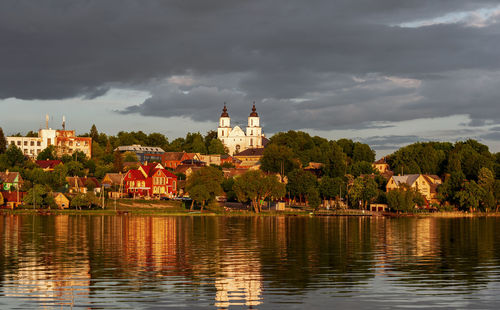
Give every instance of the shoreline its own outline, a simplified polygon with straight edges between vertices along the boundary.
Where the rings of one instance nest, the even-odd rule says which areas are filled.
[[[356,209],[340,210],[319,213],[306,210],[271,211],[265,210],[260,213],[256,213],[248,210],[213,210],[207,209],[202,212],[198,210],[192,212],[179,206],[168,205],[164,206],[151,206],[135,204],[132,206],[127,206],[120,204],[116,209],[112,206],[104,209],[86,209],[82,210],[72,209],[32,209],[28,208],[10,209],[0,209],[0,215],[44,215],[48,216],[57,215],[111,215],[134,216],[224,216],[228,217],[239,216],[290,216],[313,217],[354,217],[393,218],[461,218],[484,217],[500,217],[500,212],[491,212],[485,213],[481,212],[473,213],[455,211],[449,212],[415,213],[410,214],[402,213],[391,213],[387,212],[383,213],[366,211]]]

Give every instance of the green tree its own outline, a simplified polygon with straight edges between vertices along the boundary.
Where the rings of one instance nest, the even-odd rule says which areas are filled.
[[[472,212],[477,209],[480,205],[481,199],[484,195],[484,189],[478,185],[475,181],[469,181],[465,183],[463,189],[456,194],[459,203],[459,207],[463,210],[468,210]]]
[[[17,146],[10,144],[12,145],[9,145],[5,153],[8,166],[13,167],[17,166],[21,167],[25,164],[26,159],[21,149],[20,150]]]
[[[89,209],[93,206],[98,206],[100,202],[98,196],[97,198],[93,192],[88,192],[86,193],[79,193],[75,195],[72,199],[70,203],[71,206],[80,209],[85,208],[89,208]]]
[[[3,129],[0,126],[0,154],[4,154],[7,149],[7,141],[4,135]]]
[[[299,197],[299,202],[302,203],[302,198],[307,195],[311,188],[317,188],[317,181],[315,176],[311,173],[307,171],[300,169],[296,169],[289,173],[288,178],[287,190],[295,197]]]
[[[83,166],[80,162],[76,161],[71,161],[65,164],[65,165],[68,170],[67,174],[70,176],[80,176],[80,177],[84,176],[84,170]]]
[[[279,173],[283,175],[288,175],[291,171],[300,167],[300,163],[294,157],[294,155],[291,149],[285,146],[281,146],[274,144],[269,144],[264,150],[263,156],[260,161],[261,163],[261,170],[268,172]]]
[[[332,178],[327,176],[323,176],[325,177],[322,177],[319,183],[319,189],[320,193],[324,200],[325,199],[331,199],[336,197],[337,196],[341,197],[341,193],[345,193],[346,189],[346,185],[345,181],[341,178],[340,177]]]
[[[478,179],[478,185],[484,190],[484,194],[481,198],[481,208],[483,211],[488,210],[496,209],[496,201],[494,193],[495,179],[493,173],[490,169],[484,167],[479,170]]]
[[[125,152],[123,155],[124,159],[122,160],[125,162],[138,162],[139,160],[136,154],[132,152]]]
[[[90,130],[89,135],[92,139],[93,142],[98,142],[99,140],[99,134],[97,129],[95,125],[96,124],[93,124]]]
[[[394,210],[399,211],[406,212],[414,210],[415,206],[419,206],[420,207],[424,205],[425,201],[423,196],[419,192],[411,188],[407,187],[405,188],[397,188],[399,189],[389,191],[386,195],[387,203],[389,207]]]
[[[364,209],[367,209],[368,203],[374,200],[377,196],[378,192],[377,188],[377,184],[372,177],[368,176],[363,177],[359,177],[355,179],[352,185],[349,190],[349,196],[354,205],[357,202],[359,202],[359,206]]]
[[[201,211],[202,211],[207,201],[214,200],[216,196],[221,194],[223,191],[221,185],[223,180],[223,176],[222,171],[218,169],[213,167],[207,166],[193,172],[187,181],[186,185],[186,189],[193,201],[191,207],[192,211],[195,201],[201,204]]]
[[[314,187],[310,187],[308,190],[307,194],[307,198],[308,206],[316,210],[319,208],[321,201],[318,189]]]
[[[37,159],[38,160],[53,160],[57,159],[55,147],[54,145],[50,145],[47,147],[38,154]]]
[[[167,145],[168,147],[168,140],[163,134],[159,133],[150,133],[147,138],[147,144],[148,146],[165,148]]]
[[[276,200],[285,196],[285,185],[279,182],[277,175],[267,175],[258,170],[250,170],[235,178],[233,189],[239,201],[243,202],[250,201],[253,208],[254,212],[259,213],[262,209],[262,203],[267,198]]]
[[[211,154],[218,154],[223,155],[228,153],[227,150],[227,149],[222,142],[218,139],[212,139],[208,147],[208,153]]]
[[[375,161],[375,152],[366,144],[361,143],[359,142],[355,142],[353,148],[353,154],[352,156],[353,162],[359,162],[363,161],[367,162],[371,164]]]
[[[32,205],[35,207],[38,206],[44,206],[46,205],[45,200],[46,196],[50,193],[49,192],[45,186],[39,184],[35,184],[32,188],[28,190],[26,195],[24,196],[23,201],[25,204]]]
[[[346,172],[348,162],[346,161],[348,160],[346,155],[338,144],[334,142],[330,142],[330,152],[328,155],[328,161],[325,166],[325,172],[327,176],[334,177],[343,177]]]
[[[124,167],[123,164],[123,158],[121,153],[117,150],[115,150],[114,153],[114,159],[113,164],[114,170],[116,173],[123,172]]]
[[[350,166],[349,167],[348,172],[354,176],[357,177],[363,174],[371,174],[375,173],[375,171],[373,167],[371,162],[363,161],[357,161],[359,162],[355,162]]]

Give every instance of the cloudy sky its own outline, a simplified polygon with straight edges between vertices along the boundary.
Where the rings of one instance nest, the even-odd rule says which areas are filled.
[[[196,1],[177,0],[163,1],[132,0],[102,1],[41,1],[5,0],[0,2],[0,125],[7,134],[36,130],[43,125],[46,112],[51,116],[51,127],[59,128],[62,116],[66,116],[67,126],[79,133],[87,132],[93,123],[103,132],[114,134],[122,130],[139,130],[164,133],[171,139],[190,132],[214,130],[224,102],[234,123],[244,125],[254,100],[260,115],[267,136],[279,131],[302,130],[332,139],[345,137],[368,143],[382,155],[400,146],[417,141],[452,141],[475,138],[489,145],[492,151],[500,152],[500,6],[497,1],[477,0],[316,0],[236,1],[232,0]]]

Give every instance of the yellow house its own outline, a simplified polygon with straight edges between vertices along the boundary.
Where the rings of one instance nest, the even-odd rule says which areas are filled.
[[[67,197],[64,194],[60,193],[53,193],[54,199],[59,209],[65,209],[69,207],[69,201]]]
[[[385,157],[382,157],[381,159],[372,164],[373,168],[379,171],[381,175],[391,170],[385,159]]]
[[[442,183],[441,179],[435,175],[413,174],[399,176],[392,176],[389,180],[386,186],[386,192],[400,188],[404,184],[420,192],[429,203],[438,203],[436,187]]]

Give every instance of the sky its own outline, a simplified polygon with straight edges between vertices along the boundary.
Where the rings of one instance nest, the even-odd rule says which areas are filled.
[[[23,133],[45,126],[45,114],[50,114],[50,128],[60,128],[63,114],[68,128],[85,134],[94,123],[100,132],[115,134],[120,131],[161,132],[172,140],[187,133],[214,130],[225,101],[233,124],[245,125],[254,100],[267,137],[279,131],[301,130],[330,139],[348,138],[367,143],[382,156],[402,146],[419,141],[455,141],[474,138],[488,145],[493,152],[500,152],[500,7],[498,1],[476,0],[310,0],[241,1],[225,0],[201,1],[172,0],[168,1],[132,0],[83,1],[51,0],[43,1],[5,0],[0,3],[0,125],[6,134]]]

